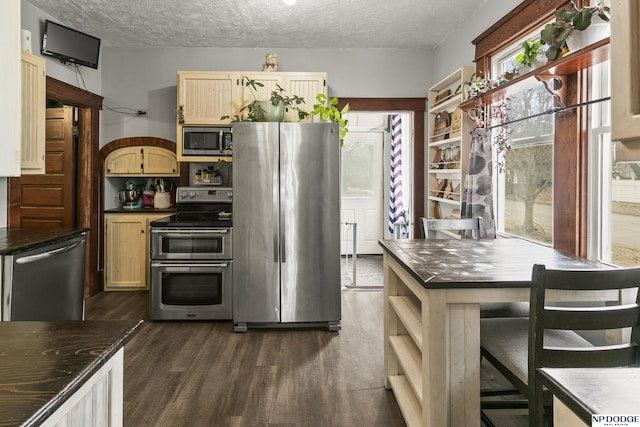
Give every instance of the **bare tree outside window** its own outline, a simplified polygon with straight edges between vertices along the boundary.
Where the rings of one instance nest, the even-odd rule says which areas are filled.
[[[504,207],[502,212],[505,232],[547,244],[552,244],[553,227],[553,115],[541,115],[509,125],[510,131],[511,150],[506,154],[504,177],[498,180],[504,185],[503,200],[498,200],[498,205]],[[553,108],[553,98],[541,85],[541,87],[515,95],[508,100],[508,111],[510,120],[531,116]]]

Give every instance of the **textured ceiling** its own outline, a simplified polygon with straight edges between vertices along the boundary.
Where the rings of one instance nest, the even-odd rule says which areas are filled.
[[[137,47],[224,47],[257,48],[418,48],[435,46],[459,27],[463,20],[485,4],[487,0],[299,0],[291,7],[278,0],[26,0],[31,4],[50,15],[63,24],[101,38],[104,46]]]

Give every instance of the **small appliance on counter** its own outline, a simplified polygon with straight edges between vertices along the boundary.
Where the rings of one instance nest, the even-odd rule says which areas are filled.
[[[141,199],[142,191],[139,185],[138,185],[132,180],[127,180],[125,183],[125,190],[117,192],[115,198],[117,204],[122,205],[123,208],[132,209],[136,208],[140,208],[142,203]]]

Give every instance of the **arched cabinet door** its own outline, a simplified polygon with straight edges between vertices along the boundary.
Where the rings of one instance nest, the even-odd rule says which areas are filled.
[[[179,176],[179,169],[175,153],[160,147],[148,146],[131,146],[118,149],[110,153],[105,160],[105,176],[127,176],[131,175],[142,176]]]

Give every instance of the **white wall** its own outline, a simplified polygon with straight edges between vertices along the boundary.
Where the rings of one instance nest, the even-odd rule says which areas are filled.
[[[107,47],[102,49],[102,84],[105,106],[111,108],[125,108],[148,111],[146,117],[138,117],[105,110],[102,115],[102,145],[118,138],[137,136],[149,136],[160,137],[175,141],[176,73],[180,70],[260,71],[268,49],[189,48],[127,48]],[[279,71],[327,71],[330,96],[347,97],[424,97],[432,79],[433,53],[431,49],[273,49],[278,55]]]
[[[484,0],[478,10],[469,15],[459,30],[455,31],[443,42],[436,47],[434,61],[435,66],[434,77],[431,84],[436,83],[458,68],[465,65],[474,65],[473,60],[475,56],[475,47],[471,42],[500,19],[520,4],[523,0]]]
[[[65,25],[63,21],[53,17],[32,5],[24,0],[21,0],[21,28],[31,31],[32,35],[32,53],[46,58],[46,75],[67,83],[87,90],[96,94],[101,94],[101,63],[97,70],[82,66],[78,67],[81,75],[77,74],[75,66],[62,64],[59,60],[46,56],[40,54],[43,27],[46,19]]]

